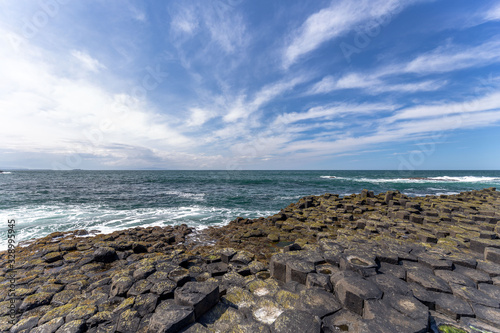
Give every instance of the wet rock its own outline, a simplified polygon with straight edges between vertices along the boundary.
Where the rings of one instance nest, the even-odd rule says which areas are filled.
[[[94,260],[98,262],[103,262],[107,263],[112,262],[118,259],[118,257],[114,248],[110,247],[100,247],[94,251],[93,256]]]
[[[216,305],[219,300],[219,287],[213,283],[205,282],[188,282],[183,287],[175,289],[175,300],[178,305],[190,306],[194,308],[195,318],[198,318],[215,305]]]

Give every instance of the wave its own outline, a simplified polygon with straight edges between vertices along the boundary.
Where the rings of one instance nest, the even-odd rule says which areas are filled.
[[[418,177],[396,178],[352,178],[346,177],[324,176],[319,177],[322,178],[329,178],[339,180],[346,180],[358,182],[381,183],[496,183],[500,183],[500,177],[489,177],[483,176],[479,177],[475,176],[467,176],[455,177],[449,176],[427,177]]]
[[[3,171],[5,172],[0,172],[0,174],[11,174],[11,172],[9,172]]]
[[[209,226],[218,226],[227,224],[232,220],[239,216],[247,218],[254,218],[272,215],[275,211],[263,211],[220,207],[216,208],[199,205],[164,208],[140,208],[128,210],[118,210],[96,205],[67,205],[63,206],[51,205],[42,205],[38,206],[25,206],[5,211],[0,210],[0,216],[2,220],[15,219],[16,223],[15,229],[18,243],[25,242],[33,238],[40,238],[54,232],[61,232],[79,229],[84,229],[88,231],[95,230],[105,234],[124,229],[136,227],[166,226],[171,225],[186,224],[197,229],[203,229]],[[0,228],[0,237],[6,239],[7,228]],[[0,252],[8,248],[5,242],[0,242]]]
[[[205,200],[205,193],[190,193],[178,191],[167,191],[162,194],[178,196],[179,197],[201,201]]]

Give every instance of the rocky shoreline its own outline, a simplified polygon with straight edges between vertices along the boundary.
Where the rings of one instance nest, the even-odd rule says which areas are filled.
[[[386,332],[500,332],[500,193],[492,188],[449,196],[408,197],[398,192],[374,193],[364,189],[360,194],[342,197],[330,194],[305,197],[267,218],[249,219],[237,218],[226,226],[196,232],[186,226],[137,228],[95,235],[83,230],[53,234],[16,249],[14,267],[10,267],[8,253],[0,253],[0,331],[5,332],[122,332]]]

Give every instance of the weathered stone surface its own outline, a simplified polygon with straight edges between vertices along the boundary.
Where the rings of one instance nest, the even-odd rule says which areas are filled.
[[[304,290],[299,293],[299,300],[298,305],[295,309],[301,310],[317,317],[322,318],[328,315],[330,315],[340,310],[342,306],[333,294],[324,290],[314,288]]]
[[[366,256],[354,255],[348,255],[345,257],[341,257],[339,266],[341,270],[350,270],[355,272],[359,274],[364,277],[371,276],[377,274],[377,265],[374,260]]]
[[[332,287],[329,276],[328,276],[324,274],[310,273],[307,275],[306,286],[309,287],[318,287],[330,292],[332,291]]]
[[[188,282],[183,287],[175,289],[175,300],[178,305],[190,306],[194,308],[195,318],[198,318],[215,305],[216,305],[219,300],[219,289],[218,285],[208,282]]]
[[[500,300],[491,298],[489,295],[473,287],[466,286],[454,284],[450,284],[453,294],[471,303],[475,303],[491,307],[496,307],[497,309],[500,305]]]
[[[25,330],[29,331],[38,324],[38,317],[31,317],[23,319],[22,319],[18,321],[15,325],[11,327],[10,332],[11,333],[17,333]]]
[[[454,271],[461,274],[466,276],[472,280],[476,283],[476,285],[480,283],[491,283],[492,281],[489,275],[481,271],[473,269],[461,267],[457,267]]]
[[[365,320],[362,319],[362,317],[350,311],[346,310],[342,310],[332,315],[325,317],[323,320],[323,331],[326,333],[337,333],[345,331],[346,332],[369,333],[373,332]]]
[[[54,295],[53,293],[41,292],[26,297],[22,303],[19,308],[20,311],[27,311],[40,306],[49,304],[51,300]]]
[[[496,326],[496,327],[481,320],[476,318],[464,317],[462,317],[460,323],[463,325],[472,332],[476,332],[477,331],[481,332],[496,333],[500,333],[500,327]]]
[[[484,259],[500,265],[500,248],[498,248],[486,247],[484,251]]]
[[[500,276],[500,265],[492,262],[480,260],[478,260],[477,269],[484,272],[493,278],[493,277]]]
[[[345,277],[336,282],[334,288],[335,292],[343,306],[355,313],[362,315],[363,313],[364,302],[368,300],[381,298],[383,293],[375,283],[356,276],[352,276],[350,277]]]
[[[39,324],[39,326],[31,330],[31,333],[53,333],[57,331],[64,323],[64,319],[63,317],[59,317],[49,321],[42,325]]]
[[[109,263],[119,258],[118,257],[114,248],[110,247],[100,247],[94,251],[93,256],[94,260],[98,262],[105,262]]]
[[[187,306],[183,306],[171,303],[163,308],[157,309],[151,318],[149,324],[147,332],[150,333],[174,333],[179,331],[183,328],[190,324],[194,323],[195,319],[194,311],[191,307]]]
[[[384,300],[368,300],[366,304],[363,315],[366,320],[366,322],[373,331],[378,332],[398,332],[419,333],[423,333],[427,332],[428,324],[428,320],[427,316],[424,317],[416,315],[416,319],[408,317],[390,306],[388,302]],[[413,302],[409,302],[414,309],[417,310]],[[395,296],[398,297],[406,297],[404,296]],[[407,305],[404,309],[408,309]]]
[[[85,332],[86,328],[86,325],[84,320],[74,320],[76,321],[72,321],[68,322],[60,327],[56,332],[57,333],[80,333]]]
[[[439,277],[445,281],[449,284],[450,284],[452,283],[470,287],[475,287],[476,285],[474,281],[468,277],[455,271],[439,270],[435,271],[435,275]]]
[[[456,320],[460,319],[462,317],[473,317],[474,313],[472,309],[468,303],[460,298],[450,294],[442,293],[436,293],[435,304],[435,310],[438,312],[443,314]]]
[[[286,262],[286,275],[285,282],[289,282],[294,281],[300,283],[304,285],[306,284],[307,276],[310,273],[314,272],[315,268],[313,263],[298,259],[293,258]]]
[[[411,289],[409,285],[404,281],[398,278],[391,274],[379,274],[368,278],[368,280],[373,282],[386,294],[392,294],[390,293],[408,296],[412,296],[413,294]]]
[[[112,280],[110,295],[111,297],[118,296],[125,296],[127,292],[134,283],[134,279],[130,276],[122,276]]]
[[[279,333],[294,333],[298,332],[311,333],[321,333],[321,321],[316,317],[308,313],[302,311],[298,311],[286,310],[277,318],[273,324],[272,328],[272,332]]]
[[[140,323],[141,318],[137,312],[130,309],[128,309],[120,314],[117,325],[117,331],[123,333],[136,333]]]
[[[442,279],[438,277],[433,274],[423,271],[411,270],[407,272],[407,282],[414,282],[419,284],[429,291],[434,291],[438,292],[451,293],[451,289],[447,283]]]
[[[487,239],[475,238],[470,240],[470,249],[473,251],[483,254],[486,247],[500,248],[500,239]]]
[[[477,304],[472,304],[473,309],[476,316],[476,318],[480,319],[494,326],[495,327],[500,327],[500,309],[498,308],[492,308]]]

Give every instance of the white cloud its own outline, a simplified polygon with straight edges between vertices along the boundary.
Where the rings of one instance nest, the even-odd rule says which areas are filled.
[[[464,114],[480,112],[492,110],[500,110],[500,92],[495,92],[478,98],[462,102],[444,103],[420,106],[404,109],[398,112],[393,116],[387,119],[388,123],[399,120],[425,118],[433,117],[432,118],[450,115],[459,113]]]
[[[452,45],[441,47],[417,57],[406,65],[402,70],[403,72],[424,74],[429,73],[438,73],[454,71],[466,68],[483,66],[500,61],[500,41],[496,40],[491,40],[475,47],[468,47]]]
[[[297,75],[299,76],[284,79],[274,83],[265,86],[259,90],[251,101],[246,102],[246,95],[240,95],[231,106],[228,113],[223,118],[225,122],[234,122],[244,118],[248,118],[253,113],[263,106],[279,96],[291,90],[297,86],[309,80],[309,76],[305,75]]]
[[[500,3],[497,3],[484,13],[484,18],[488,21],[495,21],[500,20]]]
[[[341,1],[332,1],[331,5],[308,17],[301,27],[294,32],[291,42],[287,45],[284,52],[283,61],[284,67],[287,68],[298,60],[302,56],[318,48],[325,42],[340,36],[348,32],[358,25],[369,20],[379,21],[378,25],[382,25],[384,20],[388,20],[386,16],[394,15],[404,7],[415,1],[381,0],[363,0],[357,1],[343,0]]]
[[[330,92],[343,89],[364,89],[366,93],[371,94],[386,92],[402,92],[433,91],[440,89],[448,82],[444,81],[439,81],[429,80],[412,83],[396,84],[392,84],[385,81],[380,78],[381,74],[364,75],[357,73],[349,73],[336,79],[332,76],[327,76],[312,86],[307,93],[309,95],[329,93]]]
[[[373,113],[384,111],[391,111],[395,108],[393,105],[379,104],[341,104],[329,106],[320,106],[311,108],[305,112],[298,112],[288,113],[278,116],[274,124],[282,124],[287,125],[295,122],[314,119],[317,121],[321,119],[331,120],[333,117],[343,115],[351,115]]]
[[[71,50],[71,55],[76,58],[83,67],[88,70],[94,72],[98,72],[102,69],[103,69],[107,68],[97,60],[90,56],[87,52],[76,50]]]
[[[177,9],[173,15],[171,23],[171,27],[174,32],[179,33],[184,33],[190,35],[194,34],[197,30],[199,25],[199,21],[198,16],[196,12],[196,8],[192,6],[186,6],[181,6]]]

